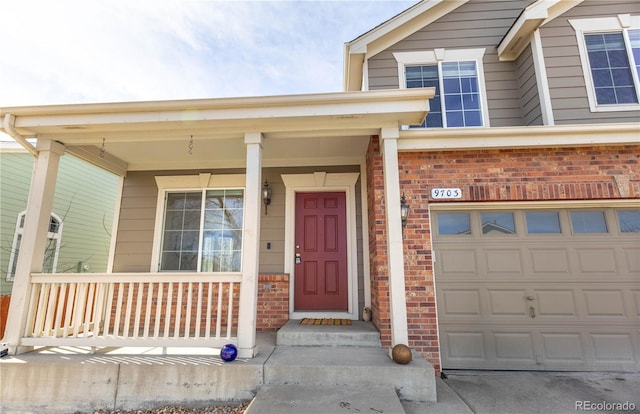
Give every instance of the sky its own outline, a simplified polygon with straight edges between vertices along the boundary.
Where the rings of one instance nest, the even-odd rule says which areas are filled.
[[[307,0],[287,1],[139,0],[21,0],[3,2],[0,39],[0,107],[77,103],[139,101],[337,92],[342,90],[343,64],[343,45],[413,5],[418,1],[349,0],[335,1]]]

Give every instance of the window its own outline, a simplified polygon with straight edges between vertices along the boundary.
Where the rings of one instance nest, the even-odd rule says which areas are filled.
[[[640,233],[640,210],[618,210],[617,214],[619,226],[622,233]]]
[[[52,213],[49,224],[48,233],[48,240],[45,249],[45,253],[42,270],[43,273],[53,273],[56,271],[60,247],[60,242],[62,231],[62,219],[57,215]],[[14,280],[24,229],[26,211],[21,211],[18,216],[9,262],[7,276],[7,280]]]
[[[165,200],[163,232],[159,270],[164,271],[219,272],[241,272],[243,213],[243,189],[203,189],[192,191],[168,191]]]
[[[482,234],[488,235],[492,235],[515,234],[516,232],[513,212],[497,212],[495,213],[481,213]]]
[[[613,33],[591,34],[584,35],[587,49],[590,68],[595,91],[597,105],[638,103],[634,79],[625,43],[625,37],[622,32]],[[629,36],[633,35],[637,38],[640,30],[630,31]],[[633,50],[634,54],[638,54],[639,48],[636,40],[636,46]]]
[[[572,211],[570,214],[572,228],[574,234],[587,233],[608,233],[604,212],[600,211]]]
[[[438,233],[441,235],[467,235],[471,234],[470,214],[466,213],[440,213],[437,215],[438,225]]]
[[[488,117],[482,67],[482,59],[485,49],[453,50],[437,49],[433,51],[394,53],[399,66],[399,76],[401,88],[435,87],[435,96],[430,102],[430,112],[421,126],[427,128],[488,126]]]
[[[560,221],[558,212],[526,212],[525,214],[527,229],[528,234],[548,234],[561,233]]]
[[[624,110],[639,110],[640,91],[640,16],[620,15],[616,18],[569,20],[576,31],[591,111]]]

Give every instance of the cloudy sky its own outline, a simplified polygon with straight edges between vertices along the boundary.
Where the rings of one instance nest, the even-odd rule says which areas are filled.
[[[342,90],[343,45],[412,5],[417,1],[348,0],[336,1],[306,1],[120,0],[71,1],[67,0],[17,0],[4,2],[0,24],[0,107],[49,104],[176,99],[331,92]]]

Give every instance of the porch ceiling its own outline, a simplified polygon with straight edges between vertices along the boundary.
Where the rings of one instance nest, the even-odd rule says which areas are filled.
[[[373,91],[264,97],[171,101],[116,103],[1,108],[0,115],[4,120],[6,115],[15,116],[14,129],[25,138],[34,137],[59,141],[66,146],[67,151],[96,164],[111,164],[122,170],[139,170],[243,167],[246,162],[244,136],[245,132],[261,132],[264,137],[263,166],[290,165],[332,164],[358,162],[365,152],[370,135],[379,134],[380,128],[421,123],[428,112],[428,101],[433,95],[433,88]],[[105,154],[100,158],[100,149],[104,141]],[[193,147],[189,152],[189,141],[193,136]]]

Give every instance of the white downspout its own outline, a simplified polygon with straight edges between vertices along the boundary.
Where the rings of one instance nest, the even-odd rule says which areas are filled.
[[[38,152],[36,148],[21,135],[17,131],[15,128],[15,116],[11,114],[7,113],[3,118],[2,129],[34,156],[36,157],[38,156]]]

